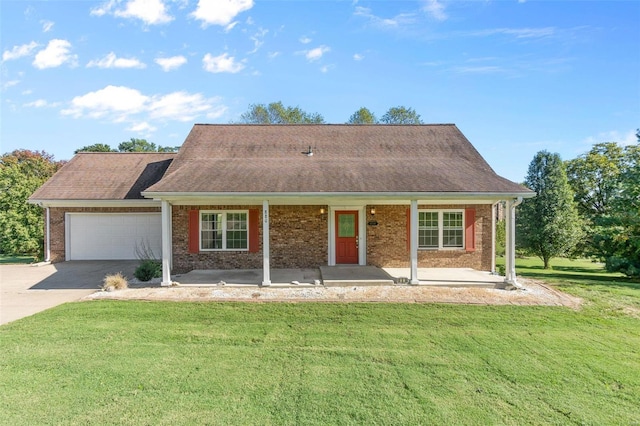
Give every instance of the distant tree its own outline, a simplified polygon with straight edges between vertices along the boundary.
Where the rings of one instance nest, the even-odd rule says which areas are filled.
[[[180,148],[180,146],[158,146],[157,152],[177,152]]]
[[[130,141],[124,141],[118,145],[118,152],[157,152],[157,147],[155,144],[144,139],[131,138]]]
[[[280,102],[274,102],[267,105],[261,104],[250,104],[247,112],[243,113],[240,118],[240,123],[251,124],[322,124],[326,122],[320,113],[308,113],[302,110],[298,107],[286,107]]]
[[[419,114],[415,113],[417,112],[411,108],[407,108],[403,106],[399,106],[390,108],[382,117],[379,121],[385,124],[423,124]]]
[[[349,121],[345,124],[374,124],[378,123],[378,121],[374,114],[370,110],[365,107],[361,107],[360,109],[355,112],[350,116]]]
[[[60,168],[65,162],[54,160],[53,156],[43,151],[16,150],[0,156],[0,252],[7,254],[25,254],[40,256],[43,252],[43,212],[41,208],[27,203],[29,196]]]
[[[571,252],[582,236],[582,224],[573,197],[573,192],[568,183],[564,164],[558,154],[552,154],[546,151],[541,151],[536,154],[529,167],[524,185],[536,192],[535,198],[525,200],[519,210],[518,221],[518,236],[523,248],[540,257],[543,261],[545,270],[549,268],[549,262],[551,258],[565,255]]]
[[[116,152],[116,150],[111,148],[109,145],[101,143],[98,143],[86,146],[85,146],[74,151],[74,155],[80,152]]]

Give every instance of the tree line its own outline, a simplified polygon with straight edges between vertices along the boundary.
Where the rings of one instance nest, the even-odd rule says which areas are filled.
[[[629,276],[640,277],[640,130],[637,131],[637,144],[624,146],[614,142],[597,143],[587,152],[574,159],[562,161],[559,155],[543,151],[538,152],[530,164],[524,185],[536,192],[536,197],[524,201],[518,212],[518,229],[517,234],[520,250],[539,256],[543,261],[545,269],[549,267],[549,259],[560,256],[585,257],[604,262],[607,270],[613,272],[621,272]]]

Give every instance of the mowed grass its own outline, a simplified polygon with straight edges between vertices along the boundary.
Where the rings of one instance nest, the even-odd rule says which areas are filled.
[[[28,264],[32,263],[36,260],[34,256],[20,255],[8,255],[0,254],[0,264]]]
[[[68,304],[0,327],[0,424],[15,425],[30,424],[243,424],[514,424],[640,424],[640,320],[630,312],[609,308],[640,298],[638,288],[626,287],[613,278],[609,293],[597,286],[607,286],[607,280],[573,284],[576,293],[593,294],[586,307],[579,311],[558,307],[480,306],[426,304],[216,303],[101,301]]]

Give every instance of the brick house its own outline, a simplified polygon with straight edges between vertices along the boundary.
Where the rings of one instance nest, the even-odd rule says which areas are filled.
[[[263,269],[263,285],[270,285],[270,268],[301,268],[345,264],[411,268],[411,281],[417,281],[417,267],[462,267],[488,271],[495,268],[494,237],[496,203],[506,202],[507,236],[507,281],[515,282],[514,253],[515,205],[533,192],[497,175],[455,125],[195,125],[178,153],[79,153],[29,198],[46,209],[46,253],[49,261],[92,259],[133,259],[142,246],[163,260],[163,284],[170,285],[170,273],[201,269]]]

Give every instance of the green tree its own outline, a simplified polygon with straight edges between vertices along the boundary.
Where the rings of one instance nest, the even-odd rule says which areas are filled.
[[[374,114],[370,110],[365,107],[361,107],[361,108],[352,114],[346,124],[374,124],[378,123],[378,121]]]
[[[55,162],[53,156],[43,151],[16,150],[0,157],[0,252],[7,254],[27,254],[38,256],[43,253],[43,213],[40,207],[26,203],[29,196],[60,168],[65,162]]]
[[[80,152],[116,152],[116,150],[112,149],[109,145],[101,143],[98,143],[86,146],[85,146],[74,151],[74,155]]]
[[[423,124],[419,114],[415,110],[411,108],[407,108],[403,106],[399,106],[390,108],[382,117],[379,121],[385,124]]]
[[[621,176],[621,187],[619,195],[613,202],[612,215],[603,218],[599,232],[595,235],[594,244],[598,250],[602,253],[609,271],[619,271],[629,276],[640,277],[640,131],[638,135],[638,144],[625,147],[624,152],[625,159]]]
[[[271,103],[267,105],[261,104],[250,104],[247,112],[243,113],[240,118],[240,123],[251,124],[322,124],[326,122],[320,113],[308,113],[297,107],[285,107],[280,101]]]
[[[619,194],[625,154],[624,149],[615,142],[596,143],[589,152],[566,162],[568,181],[574,192],[579,211],[584,218],[592,222],[598,217],[610,214],[611,203]]]
[[[149,142],[144,139],[131,138],[130,141],[124,141],[118,145],[118,152],[157,152],[158,149],[155,143]]]
[[[543,261],[545,270],[549,268],[549,262],[551,258],[568,254],[575,247],[582,235],[582,226],[573,197],[573,192],[568,183],[564,164],[558,154],[552,154],[546,151],[541,151],[536,154],[529,167],[525,185],[536,193],[536,197],[525,200],[519,210],[518,225],[518,236],[523,248],[540,257]]]

